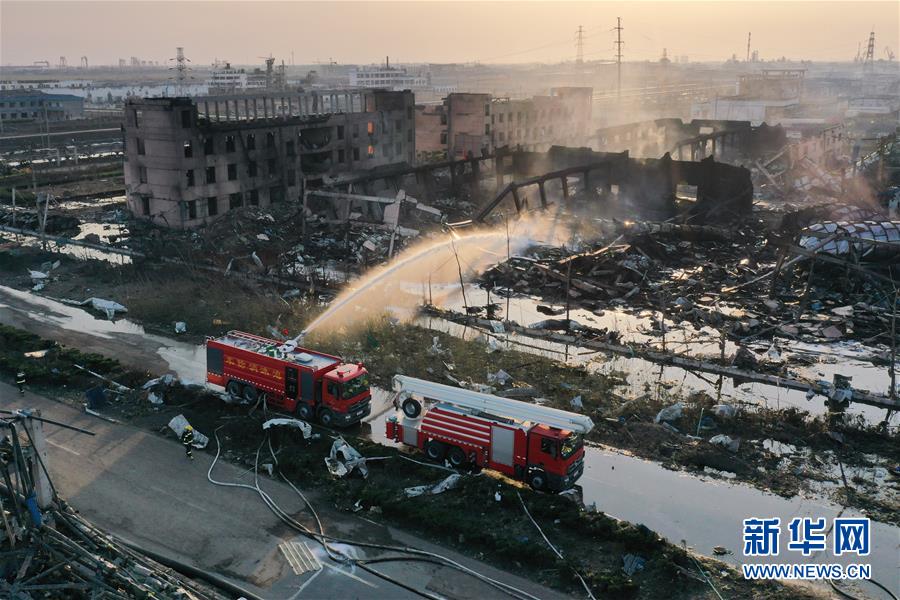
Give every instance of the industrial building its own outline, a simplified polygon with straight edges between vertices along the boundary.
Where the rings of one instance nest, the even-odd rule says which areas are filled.
[[[153,98],[131,99],[126,103],[124,132],[126,149],[125,178],[128,206],[135,215],[169,227],[190,228],[211,221],[229,210],[247,206],[264,206],[283,201],[301,201],[305,186],[338,180],[341,175],[396,163],[414,162],[415,125],[413,93],[406,91],[367,90],[326,92],[241,94],[192,98]]]
[[[493,153],[494,149],[507,146],[534,151],[545,151],[554,145],[581,145],[588,139],[592,118],[592,87],[561,87],[552,89],[550,94],[525,99],[495,98],[491,94],[463,93],[450,93],[440,105],[421,105],[416,108],[417,132],[416,147],[420,157],[435,153],[454,159]]]
[[[765,123],[773,125],[798,114],[804,89],[805,69],[766,69],[759,73],[746,74],[739,77],[736,95],[719,97],[692,105],[690,118],[697,119],[748,121],[755,126]]]
[[[387,60],[385,66],[355,68],[351,69],[349,75],[349,83],[351,87],[372,88],[378,88],[396,90],[427,88],[431,86],[431,72],[419,73],[411,73],[405,68],[391,67]]]
[[[52,122],[84,118],[84,99],[75,95],[63,94],[50,94],[34,89],[16,89],[0,92],[0,121],[17,122],[39,121]]]

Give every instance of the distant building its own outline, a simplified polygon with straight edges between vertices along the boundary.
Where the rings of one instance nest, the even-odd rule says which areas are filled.
[[[589,138],[592,119],[592,87],[562,87],[551,90],[551,94],[524,99],[495,98],[488,94],[466,93],[450,93],[440,105],[420,105],[416,107],[417,153],[421,159],[438,152],[451,159],[461,158],[470,155],[479,156],[504,146],[519,147],[526,150],[545,151],[554,145],[583,145]]]
[[[53,80],[41,79],[39,80],[0,80],[0,92],[11,90],[56,90],[72,88],[79,88],[88,87],[93,84],[91,80]]]
[[[215,68],[207,82],[209,94],[227,94],[247,92],[257,92],[273,88],[282,88],[284,78],[282,69],[277,70],[273,68],[274,59],[267,59],[267,70],[256,68],[249,70],[233,67],[227,61],[223,66]]]
[[[137,217],[178,228],[196,227],[241,206],[266,206],[278,202],[300,202],[306,184],[393,163],[413,163],[415,138],[414,101],[412,92],[374,91],[240,94],[191,98],[131,98],[125,105],[126,162],[124,171],[128,206]]]
[[[720,97],[691,105],[691,119],[699,119],[749,121],[755,126],[765,123],[772,125],[796,113],[803,94],[805,70],[791,69],[769,69],[758,73],[741,75],[738,82],[738,91],[737,95]]]
[[[84,118],[84,99],[75,95],[63,94],[49,94],[38,90],[16,89],[12,90],[0,91],[0,119],[5,122],[21,121],[47,121],[52,122]]]
[[[398,91],[406,89],[412,90],[431,87],[431,73],[419,74],[409,73],[406,68],[400,68],[385,66],[383,67],[373,67],[355,68],[350,71],[349,78],[351,87],[390,89]]]

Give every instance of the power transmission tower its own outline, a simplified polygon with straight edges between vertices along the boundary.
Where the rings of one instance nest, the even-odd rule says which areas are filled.
[[[576,66],[580,69],[583,65],[583,26],[579,25],[576,34]]]
[[[617,75],[617,98],[621,99],[621,61],[623,56],[622,51],[622,47],[624,43],[621,38],[623,28],[621,25],[621,17],[617,17],[617,25],[615,29],[617,32],[617,40],[615,43],[617,51],[616,53]]]
[[[750,63],[751,53],[751,32],[748,32],[747,46],[746,53],[746,62]]]
[[[178,97],[185,95],[184,85],[188,77],[188,73],[189,68],[187,64],[191,60],[185,57],[183,47],[176,47],[176,57],[169,60],[174,60],[175,64],[174,68],[175,72],[175,96]]]
[[[868,70],[874,67],[875,38],[874,26],[870,34],[868,42],[867,51],[865,57],[864,65]]]

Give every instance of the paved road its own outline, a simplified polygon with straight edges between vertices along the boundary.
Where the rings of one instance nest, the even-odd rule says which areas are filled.
[[[267,598],[405,598],[417,596],[360,570],[347,568],[329,561],[317,543],[308,544],[326,566],[316,574],[295,575],[279,551],[279,544],[285,541],[307,542],[275,517],[252,491],[214,486],[206,480],[212,457],[198,452],[194,462],[187,461],[179,444],[125,424],[112,424],[45,397],[27,393],[22,399],[11,385],[0,383],[0,406],[7,409],[37,408],[47,417],[94,431],[95,437],[48,425],[45,429],[49,446],[51,475],[59,493],[87,518],[108,531],[155,551],[227,577]],[[338,536],[414,547],[435,551],[542,598],[562,598],[559,594],[411,536],[368,520],[320,509],[328,504],[313,492],[307,495],[320,512],[328,532]],[[495,598],[499,593],[494,589],[453,571],[419,563],[378,564],[378,569],[417,587],[448,598]],[[312,526],[312,520],[299,498],[288,486],[266,479],[262,485],[275,501],[302,522]],[[213,476],[222,481],[252,483],[252,473],[220,461]]]

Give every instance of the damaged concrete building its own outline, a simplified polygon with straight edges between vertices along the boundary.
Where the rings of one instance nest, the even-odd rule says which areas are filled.
[[[420,158],[430,155],[453,160],[473,156],[492,154],[496,148],[508,146],[534,151],[545,151],[554,145],[581,145],[586,141],[592,118],[592,87],[559,87],[551,90],[550,94],[524,99],[497,97],[484,93],[453,93],[448,95],[440,105],[417,105],[416,110],[417,148]]]
[[[698,161],[677,161],[666,155],[659,159],[647,158],[642,159],[630,158],[628,152],[616,153],[595,152],[587,148],[552,147],[547,153],[520,151],[498,156],[495,161],[495,170],[498,183],[507,183],[494,198],[480,207],[473,217],[474,221],[483,222],[504,202],[511,203],[516,212],[549,205],[554,199],[567,199],[579,193],[598,205],[607,216],[630,219],[666,220],[675,217],[689,217],[699,222],[712,218],[749,214],[752,208],[753,190],[750,171],[744,168],[718,162],[711,157]]]
[[[633,155],[639,157],[656,158],[668,153],[680,160],[700,160],[711,155],[721,161],[729,162],[755,158],[766,152],[780,149],[786,143],[787,135],[782,126],[754,125],[749,121],[695,119],[687,123],[677,118],[663,118],[624,124],[598,129],[590,141],[590,146],[597,150],[607,152],[621,152],[627,150]]]
[[[332,182],[342,175],[397,163],[413,163],[415,156],[414,98],[411,91],[362,90],[358,91],[248,94],[191,98],[134,98],[126,104],[124,132],[126,153],[124,173],[128,206],[135,216],[171,227],[190,228],[209,222],[231,209],[300,200],[306,186]]]

